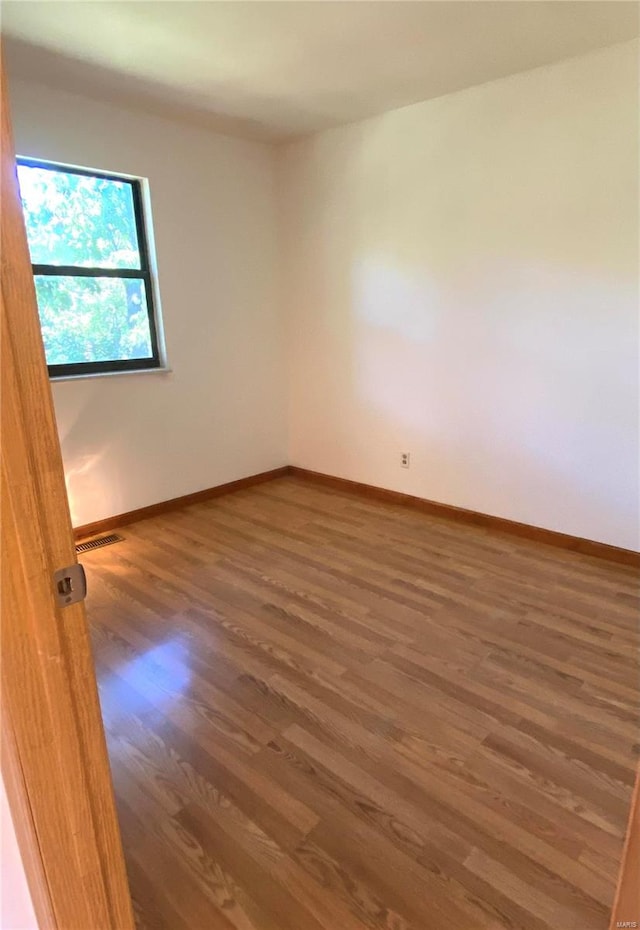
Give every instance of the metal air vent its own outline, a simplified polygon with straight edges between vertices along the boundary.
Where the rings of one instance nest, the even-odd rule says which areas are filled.
[[[87,541],[76,544],[75,548],[77,553],[85,552],[112,544],[123,540],[123,537],[116,534],[107,534]]]

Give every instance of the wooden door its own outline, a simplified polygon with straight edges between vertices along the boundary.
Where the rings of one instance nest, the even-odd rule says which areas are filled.
[[[37,313],[33,280],[18,190],[5,75],[2,70],[1,179],[0,183],[1,235],[0,343],[1,521],[2,770],[39,926],[64,930],[131,930],[134,925],[83,602],[59,608],[54,593],[53,572],[76,562],[76,558],[51,393]]]
[[[632,799],[626,838],[621,863],[616,894],[611,917],[610,930],[617,930],[617,928],[640,928],[640,767],[637,773]]]

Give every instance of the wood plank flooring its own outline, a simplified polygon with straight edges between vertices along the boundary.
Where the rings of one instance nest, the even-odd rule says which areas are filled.
[[[467,928],[605,930],[615,888],[638,752],[638,590],[635,570],[290,479],[285,478],[124,528],[125,542],[83,555],[89,581],[88,609],[102,705],[136,918],[140,930],[431,930]]]

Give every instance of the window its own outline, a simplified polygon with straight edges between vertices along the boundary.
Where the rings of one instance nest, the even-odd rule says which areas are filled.
[[[142,204],[140,181],[23,158],[18,158],[18,174],[46,357],[51,377],[160,367],[160,363],[151,278]]]

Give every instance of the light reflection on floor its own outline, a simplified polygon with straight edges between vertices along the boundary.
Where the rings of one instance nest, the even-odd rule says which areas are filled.
[[[100,692],[103,703],[109,702],[116,706],[126,706],[129,712],[136,713],[136,708],[131,706],[133,694],[146,695],[142,700],[147,706],[150,701],[156,710],[162,711],[168,704],[176,702],[187,692],[191,682],[191,671],[189,666],[193,645],[188,636],[178,634],[123,663],[116,673],[102,677],[100,684]]]

